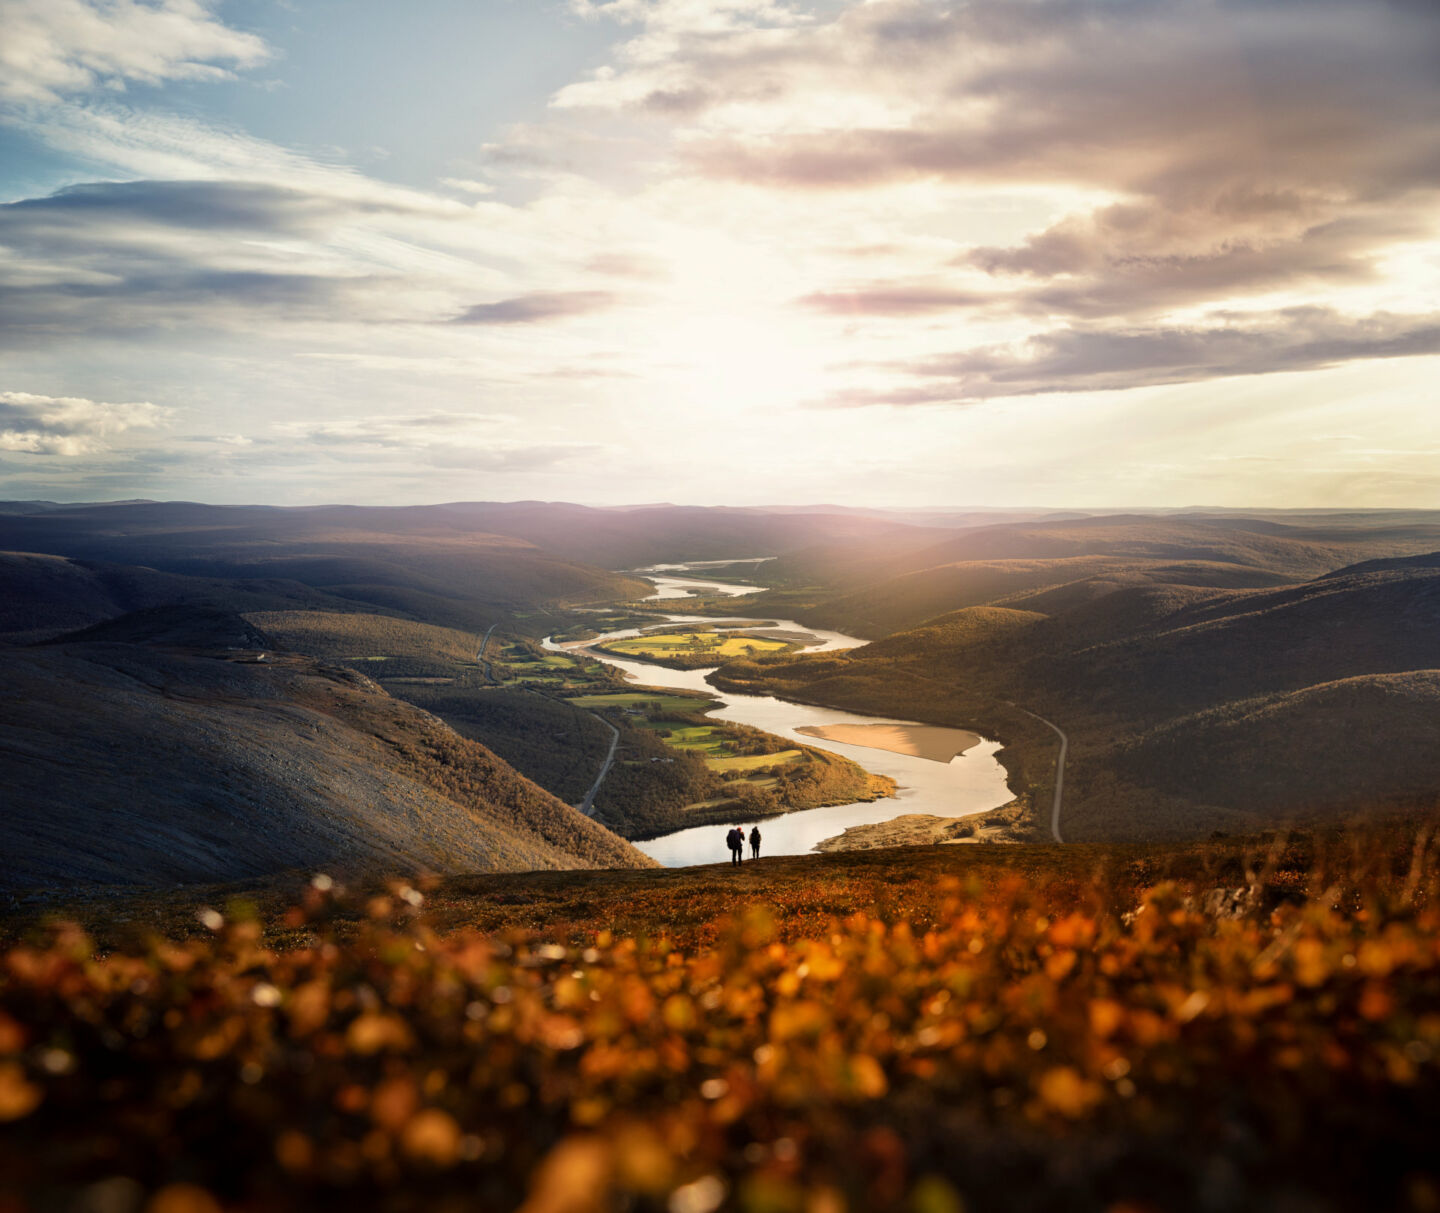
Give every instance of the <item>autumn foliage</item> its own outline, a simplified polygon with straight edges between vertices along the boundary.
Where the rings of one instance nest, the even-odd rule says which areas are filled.
[[[0,1210],[96,1208],[173,1213],[342,1207],[383,1210],[524,1209],[529,1213],[637,1210],[838,1213],[843,1210],[1080,1209],[1107,1210],[1437,1208],[1440,1186],[1431,1134],[1440,1105],[1440,891],[1429,831],[1406,828],[1332,842],[1230,848],[1243,877],[1232,889],[1211,885],[1219,860],[1142,889],[1134,862],[1076,869],[1036,847],[1024,863],[983,863],[976,848],[943,848],[950,875],[928,875],[842,914],[801,912],[843,868],[814,865],[808,886],[778,880],[767,898],[763,863],[747,866],[746,903],[731,916],[627,934],[555,922],[539,929],[451,929],[464,897],[441,886],[428,897],[407,886],[359,902],[320,887],[275,923],[207,910],[192,935],[100,953],[73,924],[0,956]],[[628,872],[625,882],[670,880],[669,898],[686,899],[686,879]],[[618,921],[598,892],[594,922]]]

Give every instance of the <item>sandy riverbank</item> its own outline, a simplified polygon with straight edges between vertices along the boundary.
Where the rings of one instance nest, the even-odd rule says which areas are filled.
[[[1022,802],[1017,800],[992,810],[959,818],[944,817],[928,814],[907,814],[882,822],[854,826],[817,844],[814,850],[822,852],[865,850],[882,848],[944,844],[1012,843],[1037,841],[1033,820]]]
[[[967,730],[935,726],[886,724],[836,724],[821,726],[801,726],[794,731],[810,736],[913,756],[948,764],[952,759],[979,744],[983,738]]]

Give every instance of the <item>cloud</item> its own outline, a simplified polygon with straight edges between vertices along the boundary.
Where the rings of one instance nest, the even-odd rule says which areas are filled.
[[[0,451],[37,455],[81,456],[101,451],[110,445],[112,440],[132,430],[156,428],[170,415],[168,410],[147,402],[123,403],[100,402],[80,397],[54,397],[18,392],[0,392]]]
[[[804,309],[833,316],[917,316],[982,306],[1030,324],[1060,317],[1148,326],[1177,311],[1230,306],[1245,298],[1324,291],[1326,299],[1387,285],[1398,250],[1440,237],[1440,75],[1440,5],[1404,0],[1112,0],[977,0],[947,7],[920,0],[877,0],[778,19],[775,6],[661,4],[584,5],[642,28],[608,67],[557,95],[556,106],[640,114],[671,123],[681,164],[703,177],[776,197],[809,197],[817,215],[868,190],[896,200],[896,226],[915,220],[934,230],[930,211],[904,191],[928,184],[968,197],[1049,190],[1070,211],[1012,243],[979,242],[956,257],[957,276],[819,288],[798,298]]]
[[[821,313],[844,316],[914,316],[965,308],[993,305],[996,301],[995,293],[913,284],[872,284],[850,290],[811,293],[796,301],[802,306]]]
[[[156,84],[169,80],[204,80],[228,77],[230,67],[247,68],[267,59],[268,50],[260,38],[229,28],[211,14],[211,5],[198,0],[90,0],[0,0],[0,99],[22,103],[53,102],[65,95],[123,87],[126,82]]]
[[[941,384],[933,386],[890,388],[869,388],[855,387],[843,389],[807,403],[805,407],[815,409],[855,409],[882,406],[908,407],[930,405],[950,405],[970,403],[963,394],[950,384]]]
[[[1061,435],[1146,419],[1160,394],[1117,395],[1129,387],[1370,363],[1363,372],[1188,393],[1206,402],[1178,444],[1211,442],[1213,417],[1245,398],[1247,440],[1257,413],[1320,411],[1359,384],[1398,442],[1423,425],[1424,363],[1399,360],[1435,349],[1433,300],[1440,270],[1440,5],[1368,0],[569,0],[576,18],[612,25],[606,65],[555,91],[548,108],[512,89],[500,110],[520,121],[495,130],[442,120],[464,98],[438,96],[424,138],[392,173],[446,172],[430,189],[405,187],[195,114],[238,115],[234,94],[115,86],[244,70],[217,0],[0,0],[2,40],[22,11],[43,24],[58,64],[6,70],[13,44],[0,45],[6,123],[44,151],[34,171],[86,183],[0,207],[0,352],[15,384],[58,384],[82,396],[128,395],[194,403],[142,453],[138,429],[97,440],[114,448],[89,460],[8,456],[37,480],[109,465],[131,492],[201,492],[213,468],[249,492],[334,497],[350,492],[464,495],[479,469],[523,496],[565,492],[725,493],[755,443],[716,437],[715,417],[761,418],[780,436],[767,456],[784,483],[785,434],[819,444],[802,482],[822,486],[826,467],[1006,464],[980,491],[1060,493],[1043,478]],[[614,479],[611,434],[664,422],[672,438],[630,482]],[[157,58],[147,67],[118,34],[165,13],[185,27],[221,30],[209,51],[149,27]],[[367,17],[335,47],[338,88],[399,87],[361,62]],[[325,113],[267,111],[266,131],[316,145]],[[64,14],[88,14],[115,32],[113,61],[92,60]],[[976,400],[1102,389],[1117,397],[979,409]],[[831,425],[788,409],[830,387]],[[28,448],[43,442],[33,418],[5,422]],[[952,483],[942,471],[894,490],[912,496]],[[1199,460],[1156,439],[1155,467]],[[1086,462],[1098,486],[1124,461],[1118,454]],[[1028,437],[1039,415],[1073,420]],[[862,410],[892,405],[883,425]]]
[[[1242,200],[1232,196],[1178,208],[1156,202],[1117,205],[1067,219],[1010,248],[980,248],[962,260],[991,274],[1021,310],[1090,318],[1128,316],[1289,289],[1334,289],[1380,282],[1384,276],[1380,263],[1390,249],[1431,236],[1434,223],[1427,214],[1355,207],[1341,218],[1325,203],[1309,203],[1292,195],[1248,196]]]
[[[323,423],[299,422],[277,426],[280,441],[267,443],[267,451],[259,456],[262,461],[269,459],[268,451],[283,448],[290,458],[305,459],[305,452],[324,452],[332,457],[392,459],[399,457],[434,468],[518,472],[543,470],[601,450],[597,444],[580,441],[539,442],[505,437],[496,430],[516,419],[508,415],[449,411],[417,415],[380,414]]]
[[[497,301],[461,309],[480,283],[514,286],[586,272],[642,274],[653,266],[637,253],[584,269],[593,245],[557,241],[539,215],[488,200],[471,206],[377,183],[371,189],[349,172],[290,172],[279,163],[254,167],[277,178],[294,177],[297,185],[273,180],[205,179],[83,183],[0,206],[0,333],[0,349],[50,340],[184,329],[217,330],[262,322],[343,324],[408,323],[495,326],[537,323],[602,310],[618,299],[608,291],[535,291],[501,294]],[[520,270],[498,270],[494,262],[523,259]]]
[[[433,235],[451,230],[459,216],[381,189],[373,196],[288,187],[262,181],[142,181],[81,183],[49,195],[0,205],[0,246],[10,252],[0,263],[0,345],[11,347],[67,335],[92,336],[151,328],[227,327],[267,313],[282,321],[367,321],[393,318],[411,308],[411,319],[428,319],[437,303],[418,296],[445,258],[387,234],[410,226]]]
[[[360,200],[254,181],[215,181],[140,180],[123,182],[90,182],[69,186],[45,197],[31,198],[0,205],[0,239],[30,241],[67,232],[92,232],[97,224],[126,224],[208,231],[246,231],[270,234],[301,234],[323,229],[366,214],[403,214],[410,210],[392,199]]]
[[[763,71],[772,55],[787,59],[791,32],[811,24],[813,17],[792,5],[771,0],[609,0],[572,0],[572,9],[589,20],[604,18],[639,28],[639,34],[617,48],[620,67],[606,66],[593,73],[590,79],[567,85],[552,98],[552,108],[584,110],[627,109],[664,117],[688,119],[725,103],[739,93],[751,98],[775,97],[782,91]],[[736,67],[743,58],[753,68],[748,78]],[[719,80],[719,88],[710,87],[711,73]]]
[[[379,414],[326,422],[294,422],[281,425],[277,429],[288,441],[326,446],[354,446],[420,448],[439,440],[463,441],[466,430],[483,432],[514,419],[507,415],[436,411],[422,414]]]
[[[647,280],[658,280],[666,277],[666,266],[662,260],[642,253],[625,253],[611,252],[596,255],[587,259],[582,267],[588,272],[614,277]]]
[[[1208,326],[1059,330],[1042,334],[1016,346],[996,345],[913,362],[902,369],[935,382],[918,387],[843,392],[820,403],[836,407],[859,407],[875,404],[907,405],[955,402],[1044,393],[1113,390],[1323,368],[1358,359],[1383,359],[1440,354],[1440,314],[1400,315],[1381,313],[1357,320],[1325,308],[1294,308],[1263,316],[1216,317],[1227,322]]]
[[[518,441],[498,441],[481,446],[437,446],[428,448],[427,464],[437,468],[497,472],[537,472],[563,465],[578,459],[591,457],[605,449],[601,444],[582,442],[529,443]]]
[[[8,287],[0,295],[0,348],[17,350],[64,338],[147,337],[180,328],[213,330],[251,325],[259,313],[279,322],[323,322],[355,318],[382,305],[383,294],[378,284],[314,274],[218,270],[173,266],[138,269],[119,280],[106,281],[102,275],[81,280]],[[373,286],[376,295],[361,303],[361,290]]]
[[[633,58],[643,59],[660,54],[660,39],[664,36],[711,36],[750,28],[756,24],[790,27],[807,19],[787,4],[769,0],[570,0],[571,11],[588,20],[604,18],[627,24],[644,26],[645,37],[624,49]]]
[[[565,292],[538,292],[485,304],[473,305],[448,322],[457,325],[508,325],[538,323],[591,313],[613,306],[617,299],[613,293],[601,291],[569,291]]]
[[[488,183],[466,178],[444,177],[439,179],[438,185],[463,193],[475,195],[487,195],[495,193],[495,185]]]
[[[790,103],[827,89],[863,91],[887,109],[889,121],[793,121],[794,106],[752,115],[739,134],[722,123],[692,139],[694,161],[716,175],[801,187],[871,185],[920,176],[991,182],[1074,182],[1175,197],[1198,184],[1237,179],[1297,180],[1347,189],[1359,182],[1396,186],[1435,175],[1437,161],[1430,135],[1440,98],[1432,67],[1440,50],[1440,11],[1433,6],[1374,3],[1369,0],[1317,0],[1313,3],[1141,0],[1096,5],[1092,0],[1051,0],[1030,4],[982,0],[940,11],[922,0],[879,0],[847,9],[833,22],[795,31],[762,62]],[[717,106],[752,95],[754,35],[694,42],[682,50],[682,69],[705,83]],[[623,71],[607,79],[617,104],[627,90]]]

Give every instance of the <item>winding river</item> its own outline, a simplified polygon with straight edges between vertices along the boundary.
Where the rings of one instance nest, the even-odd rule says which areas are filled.
[[[1012,798],[1002,766],[993,758],[1000,743],[984,740],[946,763],[796,732],[803,727],[916,723],[800,704],[770,696],[718,692],[704,680],[713,669],[681,671],[646,662],[623,660],[588,649],[594,643],[637,636],[640,629],[611,631],[584,643],[559,645],[546,638],[546,648],[582,649],[641,685],[702,691],[720,697],[721,707],[707,715],[713,719],[744,724],[852,759],[867,770],[895,778],[900,790],[893,798],[800,811],[759,821],[763,837],[762,855],[801,854],[852,826],[876,823],[914,812],[958,818],[1000,806]],[[687,829],[634,844],[668,868],[725,861],[724,827],[712,825]],[[753,594],[757,587],[677,575],[704,568],[703,564],[658,566],[636,572],[657,587],[650,599],[666,601],[705,596]],[[865,640],[772,617],[768,629],[746,623],[746,630],[806,633],[815,640],[804,647],[809,653],[859,647]],[[727,617],[676,614],[664,616],[673,623],[706,623],[722,621]]]

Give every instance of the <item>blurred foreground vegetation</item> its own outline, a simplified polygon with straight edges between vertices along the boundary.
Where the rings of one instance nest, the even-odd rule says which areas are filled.
[[[220,909],[221,891],[74,904],[70,926],[12,917],[0,963],[0,1208],[189,1211],[326,1208],[705,1211],[1002,1210],[1436,1209],[1440,1188],[1431,1128],[1440,1109],[1440,912],[1433,821],[1279,838],[1223,839],[1181,848],[961,846],[788,858],[671,872],[546,873],[342,891],[326,878]]]

